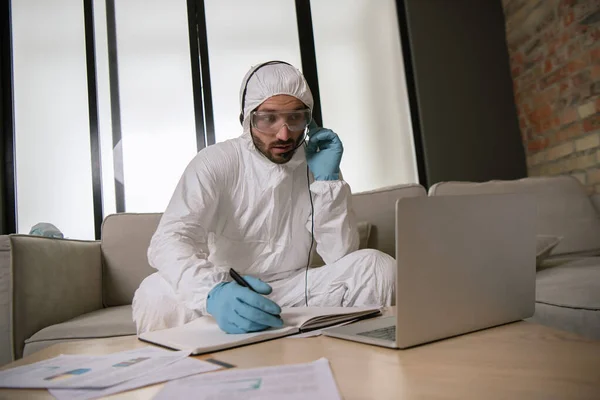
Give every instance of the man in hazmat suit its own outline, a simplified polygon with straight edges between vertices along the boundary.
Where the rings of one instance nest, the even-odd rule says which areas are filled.
[[[310,306],[390,306],[395,299],[396,261],[388,255],[373,249],[358,250],[359,242],[356,218],[351,207],[351,189],[341,177],[339,169],[343,148],[339,137],[331,130],[317,127],[312,118],[313,98],[304,76],[294,67],[282,61],[271,61],[254,67],[246,74],[240,91],[242,136],[209,146],[199,152],[186,168],[162,217],[148,249],[149,264],[159,271],[144,279],[133,298],[133,317],[139,333],[182,325],[202,315],[211,314],[222,330],[229,333],[244,333],[282,326],[281,307]],[[307,268],[314,236],[317,252],[327,264],[319,268]],[[252,288],[245,287],[230,279],[230,268],[240,273]]]

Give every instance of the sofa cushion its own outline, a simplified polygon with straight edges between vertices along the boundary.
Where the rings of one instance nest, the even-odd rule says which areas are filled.
[[[536,240],[536,262],[538,267],[548,258],[555,247],[559,244],[562,239],[562,237],[554,235],[537,235]]]
[[[37,332],[25,341],[24,355],[27,355],[46,347],[61,342],[76,340],[101,338],[132,335],[136,335],[136,328],[132,318],[132,309],[130,305],[106,308],[88,313],[59,324],[52,325]]]
[[[428,193],[433,196],[496,193],[528,193],[536,197],[538,207],[537,220],[537,234],[562,236],[563,238],[553,251],[554,255],[582,252],[600,249],[600,218],[584,188],[577,179],[570,176],[560,176],[556,177],[534,177],[511,181],[492,181],[480,183],[464,182],[444,182],[433,185]]]
[[[565,263],[559,266],[545,269],[537,273],[536,282],[536,312],[531,321],[576,333],[592,339],[600,339],[600,257],[589,257]]]
[[[152,236],[156,230],[162,214],[158,213],[136,214],[128,213],[112,214],[105,218],[102,227],[103,280],[103,302],[106,307],[131,304],[135,292],[144,278],[156,271],[149,264],[147,258],[147,252]]]
[[[535,303],[535,315],[527,320],[527,321],[551,327],[557,329],[577,334],[589,339],[600,340],[600,311],[594,310],[567,308],[541,303]]]
[[[536,278],[536,301],[542,303],[563,307],[594,310],[600,310],[600,257],[590,257],[583,259],[570,262],[559,266],[538,271]]]
[[[427,195],[426,191],[423,186],[416,184],[403,184],[354,194],[352,198],[352,206],[358,221],[368,221],[371,225],[371,229],[367,247],[380,250],[395,258],[395,209],[396,201],[400,198],[419,197]]]
[[[572,262],[582,260],[591,257],[600,257],[600,249],[592,251],[581,252],[574,254],[555,255],[551,254],[537,266],[543,269],[556,267],[565,265]]]
[[[363,249],[367,248],[370,234],[371,230],[371,223],[364,221],[357,223],[357,228],[359,236],[359,249]],[[311,255],[310,267],[319,267],[325,265],[325,262],[316,250],[316,243],[313,242],[313,246],[312,250]]]

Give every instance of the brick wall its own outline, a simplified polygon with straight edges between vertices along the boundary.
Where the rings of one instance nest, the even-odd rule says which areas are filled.
[[[590,192],[600,192],[600,0],[503,0],[511,69],[521,132],[527,154],[529,176],[571,174],[585,184]]]

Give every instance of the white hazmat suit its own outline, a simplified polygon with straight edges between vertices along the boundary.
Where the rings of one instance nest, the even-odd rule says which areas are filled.
[[[133,317],[139,333],[182,325],[206,313],[207,294],[218,284],[229,280],[229,269],[233,268],[242,275],[252,275],[268,283],[274,290],[268,297],[282,307],[301,306],[305,305],[305,272],[311,240],[312,215],[309,188],[314,210],[314,236],[317,251],[326,263],[322,268],[309,268],[307,276],[307,297],[309,306],[336,306],[391,305],[394,300],[396,263],[392,257],[376,250],[366,249],[357,251],[359,242],[356,219],[351,207],[351,189],[344,180],[328,181],[314,181],[308,170],[304,147],[299,147],[290,161],[284,164],[276,164],[259,152],[253,143],[250,131],[250,113],[269,97],[284,94],[296,97],[312,110],[313,98],[305,79],[297,69],[285,64],[276,64],[249,71],[244,82],[249,78],[243,113],[243,136],[210,146],[198,153],[185,170],[153,237],[148,252],[149,264],[159,271],[144,279],[133,298]]]

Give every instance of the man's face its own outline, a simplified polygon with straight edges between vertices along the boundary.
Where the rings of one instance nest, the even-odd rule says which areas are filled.
[[[270,160],[275,163],[280,164],[284,164],[291,160],[296,150],[304,135],[304,130],[296,131],[291,131],[288,126],[284,124],[276,133],[265,133],[258,130],[251,126],[251,130],[253,141],[258,150]],[[296,98],[288,95],[277,95],[269,98],[260,105],[256,110],[258,112],[286,112],[307,109],[306,105]]]

